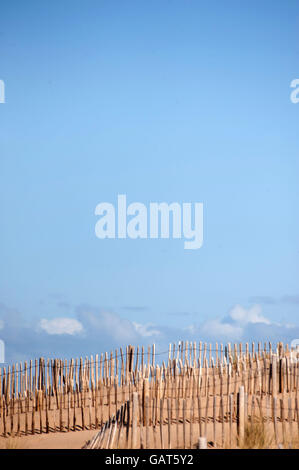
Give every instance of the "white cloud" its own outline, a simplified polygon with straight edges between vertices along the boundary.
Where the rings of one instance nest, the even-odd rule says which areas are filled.
[[[78,320],[71,318],[58,317],[51,320],[42,319],[39,324],[40,328],[45,331],[50,335],[60,335],[62,334],[75,335],[83,331],[83,326]]]
[[[251,325],[260,325],[260,327],[268,325],[274,325],[265,317],[261,313],[261,305],[255,305],[247,309],[238,304],[229,311],[228,316],[222,319],[215,319],[206,321],[201,327],[201,332],[205,335],[215,338],[222,338],[225,340],[241,340],[246,334]]]
[[[97,335],[100,337],[104,336],[107,338],[111,338],[122,343],[127,342],[136,341],[137,338],[136,331],[133,325],[129,320],[122,318],[117,314],[113,312],[99,310],[99,309],[83,305],[78,308],[78,318],[84,325],[86,332],[90,335]]]
[[[243,307],[242,306],[237,304],[237,305],[233,307],[229,313],[229,317],[237,323],[240,324],[245,325],[249,323],[261,323],[270,324],[271,322],[266,318],[261,315],[261,310],[262,310],[260,305],[255,305],[247,310]]]
[[[145,337],[156,336],[161,335],[161,332],[159,330],[155,329],[153,329],[154,325],[150,323],[146,324],[141,324],[134,322],[132,322],[135,329],[137,333],[141,336]]]
[[[83,323],[85,331],[89,334],[95,334],[104,335],[108,338],[112,338],[121,344],[133,342],[134,343],[138,342],[143,337],[150,337],[163,335],[160,330],[152,323],[141,324],[122,317],[115,312],[99,310],[99,309],[86,305],[82,305],[77,310],[79,320]]]
[[[208,321],[204,323],[201,330],[203,334],[217,338],[222,337],[228,339],[233,339],[237,340],[241,338],[243,333],[243,329],[241,326],[228,323],[225,323],[220,320],[215,319],[215,320]]]

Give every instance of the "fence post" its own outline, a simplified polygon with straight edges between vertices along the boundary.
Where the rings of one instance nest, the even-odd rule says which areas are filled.
[[[138,398],[138,392],[133,392],[132,414],[132,441],[131,445],[132,449],[136,449],[137,447],[137,428],[138,406],[139,403]]]
[[[183,448],[186,449],[186,401],[187,400],[183,399]]]
[[[280,399],[280,403],[281,417],[282,429],[282,433],[283,443],[287,442],[286,441],[286,428],[285,417],[284,402],[284,398]]]
[[[146,422],[148,415],[148,409],[146,409],[146,396],[148,400],[149,394],[149,382],[148,378],[144,378],[143,383],[143,425],[146,426]]]
[[[160,434],[161,444],[161,448],[164,449],[163,429],[163,413],[164,401],[162,397],[160,400]]]
[[[35,432],[35,394],[33,394],[32,399],[32,416],[31,431],[34,436]]]
[[[244,438],[244,390],[244,386],[240,386],[239,388],[238,399],[238,437],[240,443]]]
[[[124,410],[123,405],[121,405],[120,410],[118,416],[118,423],[119,427],[118,431],[117,436],[116,448],[118,449],[120,448],[121,438],[123,426],[123,420]]]
[[[234,406],[233,402],[234,398],[232,394],[230,394],[229,397],[229,445],[231,449],[232,447],[232,434],[233,416],[233,406]]]
[[[5,398],[3,395],[2,402],[2,411],[3,427],[3,435],[5,438],[7,434],[6,423],[6,403]]]
[[[179,447],[179,420],[180,402],[180,398],[178,398],[175,400],[176,412],[176,443],[178,449]]]
[[[204,427],[205,431],[204,431],[206,438],[207,436],[207,428],[208,422],[209,406],[209,396],[208,394],[206,401],[205,419],[205,429]]]
[[[207,438],[205,437],[199,437],[198,448],[201,449],[207,449]]]
[[[25,434],[27,437],[28,433],[28,417],[27,410],[29,414],[29,396],[26,396],[25,399]]]
[[[171,449],[171,400],[169,397],[167,400],[168,422],[168,449]]]
[[[201,414],[201,399],[199,395],[198,400],[198,412],[199,428],[199,434],[201,437],[202,433],[202,429]]]
[[[280,389],[279,387],[280,393],[284,393],[285,387],[285,369],[286,363],[285,358],[281,358],[280,361]]]
[[[277,356],[273,354],[272,357],[272,393],[273,397],[276,397],[277,395]]]
[[[222,448],[224,448],[225,442],[225,429],[224,412],[224,400],[222,396],[220,399],[220,402],[221,415],[222,427],[222,435],[221,440]]]
[[[289,446],[291,449],[292,445],[292,438],[293,434],[292,429],[292,423],[293,419],[292,410],[292,399],[290,396],[288,399],[288,412],[289,430]]]
[[[277,421],[277,398],[275,397],[273,397],[273,417],[274,431],[276,444],[278,445],[278,438]]]
[[[214,447],[217,447],[216,440],[216,411],[217,399],[216,395],[214,395],[213,400],[213,443]]]
[[[145,430],[145,448],[149,449],[150,448],[149,435],[149,405],[150,407],[149,399],[149,395],[146,395],[145,398],[145,416],[146,420],[145,425],[146,429]]]

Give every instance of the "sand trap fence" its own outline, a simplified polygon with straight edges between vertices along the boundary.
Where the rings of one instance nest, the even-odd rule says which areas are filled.
[[[191,449],[211,447],[216,448],[234,448],[246,445],[246,434],[251,428],[255,434],[263,429],[261,438],[263,442],[254,441],[259,445],[270,447],[276,447],[282,444],[288,447],[298,446],[299,427],[298,398],[284,396],[279,400],[275,397],[258,395],[247,396],[244,386],[240,386],[237,395],[231,394],[226,397],[215,395],[205,397],[177,398],[151,398],[147,395],[140,396],[137,392],[133,392],[132,400],[127,402],[110,418],[83,448],[90,449]]]
[[[186,405],[186,411],[197,406],[200,399],[200,413],[205,412],[207,406],[204,400],[208,400],[208,410],[213,406],[212,402],[216,396],[216,408],[224,407],[225,434],[227,434],[229,397],[234,397],[234,409],[240,386],[244,386],[244,393],[251,407],[252,396],[256,397],[254,408],[258,409],[259,399],[266,406],[266,401],[270,400],[269,414],[276,400],[277,418],[273,422],[279,421],[280,400],[283,399],[282,412],[286,421],[289,416],[289,406],[288,399],[292,400],[293,423],[298,421],[296,403],[298,388],[298,353],[279,343],[274,347],[269,343],[224,345],[189,342],[180,342],[176,344],[170,344],[167,351],[156,351],[155,345],[144,347],[127,346],[125,350],[121,349],[99,355],[83,358],[67,360],[41,358],[37,360],[16,364],[0,370],[0,432],[2,436],[24,435],[40,433],[75,431],[85,429],[107,429],[107,421],[119,425],[121,407],[129,407],[128,403],[133,403],[133,394],[138,393],[139,401],[145,407],[143,412],[146,417],[145,397],[149,397],[149,410],[155,406],[157,419],[159,414],[158,409],[162,398],[165,408],[170,398],[173,422],[176,406],[183,411],[183,400],[192,400],[192,406]],[[211,416],[202,416],[207,420],[207,424],[211,424]],[[199,425],[202,421],[198,412],[197,420]],[[163,407],[163,415],[167,421],[166,412]],[[236,418],[233,414],[232,429]],[[183,418],[179,416],[180,424]]]

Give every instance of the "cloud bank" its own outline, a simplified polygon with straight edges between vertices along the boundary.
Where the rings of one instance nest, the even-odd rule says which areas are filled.
[[[115,312],[103,310],[87,304],[83,304],[75,308],[72,317],[58,316],[51,318],[43,318],[36,322],[25,320],[19,312],[0,303],[0,338],[5,342],[6,356],[6,363],[28,360],[39,357],[53,357],[68,358],[99,354],[106,351],[111,351],[130,344],[146,346],[155,342],[157,351],[167,351],[169,342],[185,341],[222,342],[235,342],[270,341],[274,343],[281,341],[290,343],[294,339],[299,338],[299,326],[272,322],[262,314],[262,309],[260,305],[254,305],[247,309],[240,305],[235,305],[225,316],[201,321],[195,324],[186,324],[186,315],[182,318],[186,325],[182,328],[174,327],[169,323],[169,315],[165,315],[165,325],[135,322],[121,316]]]

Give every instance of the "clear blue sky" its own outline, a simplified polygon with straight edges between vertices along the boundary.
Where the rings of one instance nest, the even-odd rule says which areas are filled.
[[[100,318],[99,336],[105,332],[106,341],[117,322],[136,329],[140,337],[128,337],[128,341],[153,341],[148,324],[159,331],[172,328],[186,339],[182,328],[189,327],[199,340],[216,318],[227,327],[232,321],[231,310],[239,303],[245,313],[257,304],[261,315],[282,331],[286,324],[297,324],[299,303],[298,138],[299,105],[290,102],[290,82],[299,76],[299,1],[197,1],[193,0],[153,1],[44,1],[7,1],[1,7],[0,32],[0,77],[6,84],[6,104],[0,104],[0,208],[1,212],[0,257],[0,319],[9,358],[37,355],[38,335],[45,335],[59,351],[62,339],[70,342],[65,354],[73,352],[85,334],[81,333],[49,334],[49,325],[55,326],[59,318],[76,319],[86,332]],[[204,246],[198,251],[184,250],[182,240],[100,240],[95,237],[95,207],[101,201],[116,202],[117,194],[127,194],[128,202],[204,202]],[[298,326],[285,332],[288,341],[299,336]],[[254,322],[244,320],[248,328],[238,339],[245,340]],[[40,320],[46,320],[47,329],[39,330]],[[9,326],[15,314],[19,328]],[[28,330],[35,330],[34,336],[25,338]],[[168,329],[160,338],[171,339]],[[93,311],[87,327],[87,311]],[[42,352],[53,354],[50,346]]]

